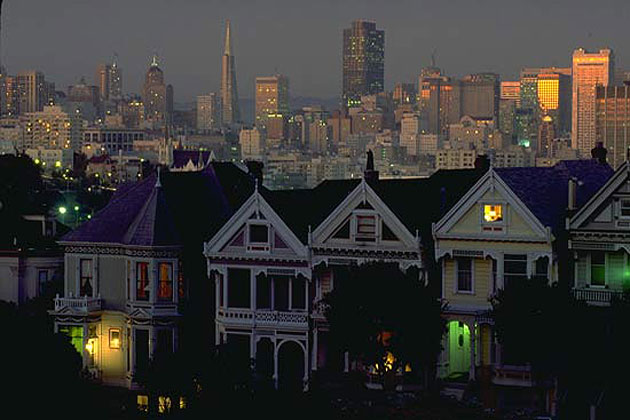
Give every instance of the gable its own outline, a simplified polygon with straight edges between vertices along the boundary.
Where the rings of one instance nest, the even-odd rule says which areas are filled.
[[[417,240],[365,181],[360,183],[333,211],[312,233],[312,245],[352,247],[356,246],[367,247],[371,246],[388,247],[410,247],[417,248]]]
[[[599,189],[591,198],[570,220],[569,225],[571,230],[618,230],[630,232],[630,164],[626,161],[615,173],[602,188]]]
[[[259,193],[256,191],[224,225],[205,246],[205,256],[263,256],[267,258],[275,256],[286,258],[303,258],[307,256],[306,248],[280,218]]]
[[[547,230],[499,177],[491,169],[434,227],[435,237],[494,240],[499,240],[503,241],[513,239],[523,240],[527,239],[536,240],[546,240],[548,236]]]

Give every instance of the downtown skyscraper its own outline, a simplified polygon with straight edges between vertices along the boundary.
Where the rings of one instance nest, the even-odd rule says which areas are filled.
[[[240,115],[237,89],[235,65],[235,58],[232,53],[230,26],[229,19],[226,23],[224,53],[222,57],[221,95],[222,115],[222,123],[227,125],[236,123],[240,121]]]
[[[582,157],[588,157],[596,142],[596,86],[607,86],[613,82],[614,64],[614,55],[611,49],[604,49],[591,53],[581,48],[574,51],[573,55],[572,84],[572,147],[578,149]]]
[[[383,30],[377,30],[375,22],[359,20],[353,22],[351,27],[343,30],[343,81],[342,102],[345,107],[351,107],[359,105],[361,96],[375,94],[384,91],[384,55],[385,35]]]

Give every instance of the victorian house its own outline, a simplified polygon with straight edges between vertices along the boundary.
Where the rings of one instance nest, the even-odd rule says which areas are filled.
[[[59,243],[64,247],[65,270],[64,293],[55,299],[52,313],[56,331],[66,333],[77,350],[82,355],[84,365],[94,378],[104,383],[133,387],[157,352],[174,352],[180,345],[179,328],[183,305],[193,305],[206,281],[201,252],[203,241],[212,236],[251,193],[254,183],[252,177],[229,163],[212,163],[195,172],[185,172],[154,174],[139,182],[120,186],[108,204],[89,221],[63,237]]]
[[[351,369],[348,356],[337,351],[330,345],[323,297],[347,277],[354,266],[372,261],[394,262],[403,270],[416,266],[420,275],[419,281],[427,281],[425,250],[421,235],[430,240],[429,226],[473,184],[480,174],[477,170],[439,172],[428,179],[378,180],[378,173],[368,170],[365,179],[326,181],[309,190],[271,191],[258,187],[245,203],[205,246],[204,251],[208,264],[209,277],[214,279],[216,292],[216,344],[233,342],[235,351],[255,361],[256,368],[275,385],[306,388],[313,372],[318,370],[342,372]]]
[[[628,255],[630,251],[630,164],[627,160],[591,199],[568,219],[569,239],[569,248],[573,261],[573,292],[576,299],[584,301],[591,305],[608,306],[614,298],[620,298],[630,287],[630,263]]]
[[[440,376],[446,379],[470,379],[489,378],[494,385],[534,387],[530,370],[526,366],[510,365],[509,357],[494,340],[492,319],[489,315],[490,299],[500,289],[508,288],[515,282],[523,282],[533,277],[542,277],[551,282],[558,281],[560,271],[566,263],[561,257],[566,255],[564,233],[567,208],[580,208],[610,178],[612,171],[608,165],[594,159],[582,161],[562,161],[551,168],[514,168],[490,169],[433,228],[436,261],[441,265],[442,283],[441,297],[447,305],[445,313],[448,323],[439,370]]]

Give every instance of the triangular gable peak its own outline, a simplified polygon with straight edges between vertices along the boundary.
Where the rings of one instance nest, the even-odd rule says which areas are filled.
[[[387,206],[364,179],[312,233],[310,241],[312,246],[355,247],[405,248],[418,249],[418,240]]]
[[[569,221],[569,230],[618,230],[630,232],[630,163],[627,161],[618,168],[614,174]]]
[[[434,236],[438,239],[458,239],[510,241],[534,240],[539,241],[552,241],[550,229],[544,226],[492,168],[451,208],[444,217],[433,226]]]
[[[308,255],[306,247],[288,227],[268,203],[256,188],[253,194],[223,226],[205,246],[204,254],[208,257],[236,257],[253,258],[260,257],[264,259],[275,258],[305,259]]]

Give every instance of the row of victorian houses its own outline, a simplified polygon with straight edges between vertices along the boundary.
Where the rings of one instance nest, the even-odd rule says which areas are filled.
[[[287,384],[306,388],[315,370],[348,369],[348,360],[329,346],[328,327],[321,303],[323,297],[347,276],[349,267],[371,261],[395,262],[403,269],[418,267],[422,281],[433,282],[436,292],[446,305],[447,330],[437,370],[439,377],[473,379],[488,371],[493,384],[500,387],[534,387],[534,381],[526,368],[507,364],[493,333],[489,297],[510,284],[538,276],[568,284],[577,298],[598,305],[607,305],[630,281],[628,260],[630,232],[630,167],[627,162],[615,172],[605,162],[605,150],[597,148],[591,160],[563,161],[550,168],[486,168],[440,171],[424,179],[383,180],[369,167],[363,179],[325,181],[311,190],[270,191],[259,185],[260,173],[229,163],[215,162],[200,153],[178,157],[193,170],[162,172],[119,189],[106,207],[87,222],[64,237],[65,295],[56,297],[53,314],[56,330],[67,333],[83,358],[85,367],[104,383],[134,387],[134,373],[146,367],[156,350],[176,351],[179,344],[178,328],[183,302],[193,301],[201,284],[210,282],[214,301],[202,303],[214,317],[214,343],[231,343],[247,359],[256,359],[277,385]]]

